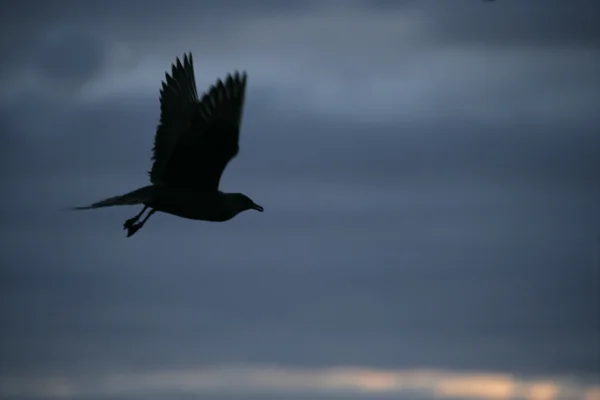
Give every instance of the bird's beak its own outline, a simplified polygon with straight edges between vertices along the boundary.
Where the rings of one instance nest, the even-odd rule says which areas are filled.
[[[257,210],[255,211],[263,212],[264,210],[265,209],[261,206],[256,204],[253,204],[252,209]]]

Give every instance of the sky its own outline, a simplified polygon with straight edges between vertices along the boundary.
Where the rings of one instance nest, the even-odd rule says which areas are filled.
[[[312,1],[238,0],[98,2],[25,0],[4,2],[0,20],[0,180],[0,397],[13,400],[62,399],[221,399],[349,399],[600,400],[600,68],[600,7],[595,0],[502,0]],[[146,185],[154,133],[159,120],[159,84],[173,61],[188,51],[193,52],[198,92],[237,69],[249,73],[239,155],[229,164],[221,182],[223,191],[243,192],[265,208],[265,213],[248,211],[223,224],[193,221],[157,212],[135,236],[127,239],[121,224],[141,210],[137,206],[73,212],[64,209],[87,204]]]

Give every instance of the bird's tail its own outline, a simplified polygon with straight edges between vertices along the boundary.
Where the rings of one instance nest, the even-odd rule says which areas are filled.
[[[147,203],[152,199],[154,192],[154,186],[146,186],[123,195],[111,197],[94,203],[88,206],[74,207],[68,208],[71,210],[84,210],[104,207],[126,205],[134,205]]]

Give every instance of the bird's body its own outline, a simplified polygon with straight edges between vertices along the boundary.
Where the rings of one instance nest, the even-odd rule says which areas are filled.
[[[155,195],[146,205],[151,208],[167,213],[188,219],[209,221],[216,222],[224,222],[234,217],[238,212],[236,207],[230,207],[230,202],[227,201],[230,194],[226,194],[219,191],[215,192],[206,192],[188,191],[184,189],[166,190],[159,186],[151,186],[154,190]]]
[[[199,100],[197,95],[191,54],[185,54],[182,63],[178,58],[172,68],[171,75],[167,74],[161,90],[161,116],[154,143],[152,168],[149,172],[151,184],[122,195],[109,198],[79,209],[88,209],[120,205],[144,204],[144,208],[139,214],[126,221],[124,226],[130,236],[140,229],[153,212],[160,211],[188,219],[221,222],[229,220],[245,210],[253,209],[262,212],[263,208],[241,193],[224,193],[219,190],[220,178],[228,162],[237,155],[240,129],[246,84],[246,73],[229,74],[225,81],[218,80]],[[147,208],[152,209],[141,222],[137,222]]]

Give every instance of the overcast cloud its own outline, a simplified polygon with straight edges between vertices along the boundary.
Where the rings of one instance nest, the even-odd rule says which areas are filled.
[[[99,399],[243,399],[370,398],[567,399],[600,399],[600,48],[599,5],[593,0],[555,0],[259,1],[130,1],[126,3],[7,1],[0,16],[0,137],[2,198],[0,212],[0,397],[22,400],[53,397]],[[193,51],[199,92],[232,70],[247,70],[249,83],[239,156],[229,165],[222,181],[224,191],[242,191],[266,208],[264,214],[247,212],[224,224],[203,223],[157,213],[135,237],[126,238],[121,224],[140,210],[126,207],[73,213],[62,209],[130,191],[146,184],[154,131],[159,118],[158,91],[166,69],[186,51]]]

